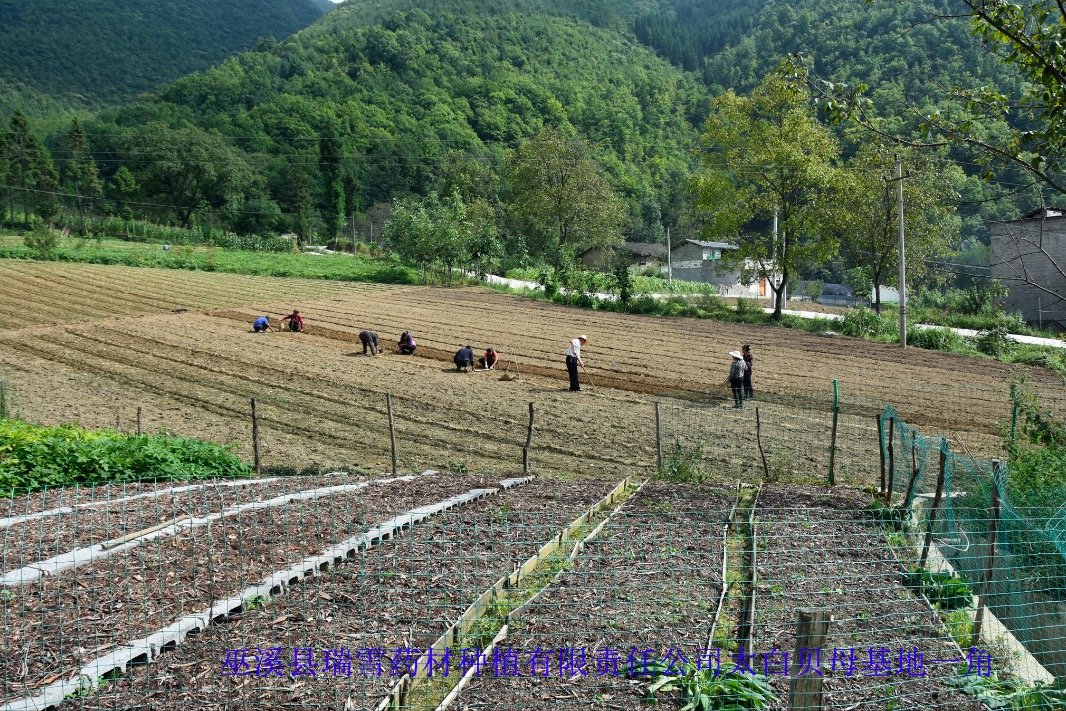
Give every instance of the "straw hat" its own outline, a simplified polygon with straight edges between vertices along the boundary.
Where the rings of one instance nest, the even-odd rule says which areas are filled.
[[[588,341],[588,337],[585,335],[580,335],[579,334],[578,339],[584,342],[586,342]]]
[[[730,355],[736,359],[742,359],[743,357],[742,353],[739,351],[732,351],[728,354]]]

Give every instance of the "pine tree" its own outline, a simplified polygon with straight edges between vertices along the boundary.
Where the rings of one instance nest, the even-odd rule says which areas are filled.
[[[15,219],[15,192],[20,194],[23,213],[23,225],[28,229],[29,207],[28,182],[33,173],[33,157],[30,151],[31,136],[27,117],[17,109],[12,116],[6,139],[6,147],[4,161],[9,179],[7,184],[12,186],[8,193],[12,225]]]
[[[75,193],[79,217],[79,233],[86,235],[85,218],[85,199],[100,196],[102,188],[98,170],[89,148],[85,134],[78,120],[74,118],[68,136],[68,155],[64,173],[64,184]]]

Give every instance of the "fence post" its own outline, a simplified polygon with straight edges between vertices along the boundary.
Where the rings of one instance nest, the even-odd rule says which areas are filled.
[[[834,401],[830,453],[828,476],[828,481],[830,486],[835,485],[835,474],[834,474],[838,424],[839,402],[839,385],[838,380],[833,380],[833,387]]]
[[[121,432],[121,414],[120,410],[116,409],[115,418],[115,428],[116,432]]]
[[[143,434],[142,421],[142,407],[138,405],[137,410],[137,435],[140,436]]]
[[[529,465],[530,453],[532,440],[534,429],[534,403],[529,401],[528,406],[529,415],[526,441],[523,450],[523,473],[528,475],[530,470]]]
[[[660,473],[663,469],[662,445],[661,434],[661,422],[660,403],[657,399],[655,403],[655,416],[656,432],[657,454],[657,469]]]
[[[391,453],[392,470],[392,475],[396,476],[398,472],[394,418],[391,397],[391,393],[386,393],[386,401],[389,426]]]
[[[945,483],[947,459],[947,453],[943,446],[940,450],[939,463],[940,466],[938,475],[934,500],[929,515],[927,528],[919,563],[919,567],[924,568],[931,544],[933,529],[941,500]]]
[[[985,558],[985,566],[978,596],[971,643],[971,647],[977,647],[980,641],[985,606],[987,603],[988,591],[993,575],[996,550],[996,542],[1001,503],[999,495],[999,488],[998,475],[1001,470],[1002,460],[993,460],[992,493],[988,540]]]
[[[746,549],[744,555],[743,565],[747,567],[743,591],[744,599],[740,613],[737,638],[738,650],[746,650],[750,655],[754,642],[755,597],[757,584],[756,535],[754,521],[754,504],[748,518],[746,536],[747,534]]]
[[[0,419],[5,419],[9,417],[6,390],[6,381],[0,381]]]
[[[801,608],[798,612],[796,631],[796,645],[792,661],[789,685],[789,703],[788,708],[792,711],[820,711],[823,707],[823,677],[818,673],[800,674],[808,663],[802,654],[805,649],[808,656],[816,651],[820,652],[824,645],[828,630],[829,617],[824,609],[805,609]]]
[[[917,462],[917,451],[916,442],[912,440],[912,472],[904,498],[903,506],[909,507],[911,503],[911,499],[916,482],[921,470]]]
[[[254,464],[254,470],[256,475],[261,475],[260,439],[259,434],[259,428],[257,412],[257,400],[253,397],[251,401],[252,427],[253,450]]]
[[[879,495],[884,496],[886,485],[886,462],[885,453],[884,426],[882,416],[877,416],[878,444],[880,463],[880,484]]]
[[[894,445],[894,426],[895,418],[891,418],[889,422],[888,443],[887,447],[888,453],[888,480],[885,492],[885,499],[887,504],[891,505],[891,497],[894,486],[895,460]]]
[[[764,477],[767,482],[770,478],[767,461],[761,440],[761,421],[758,405],[755,409],[756,419],[756,431],[757,443],[759,450],[764,470]]]

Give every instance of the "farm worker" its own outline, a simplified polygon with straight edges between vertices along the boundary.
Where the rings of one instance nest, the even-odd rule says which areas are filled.
[[[483,357],[478,358],[479,367],[485,370],[490,370],[494,369],[499,360],[499,354],[493,347],[489,347],[485,352]]]
[[[466,346],[458,350],[453,358],[453,361],[458,371],[464,371],[468,368],[473,369],[474,363],[474,353],[471,345],[466,345]]]
[[[253,331],[256,333],[261,333],[271,329],[268,316],[263,316],[256,319],[253,323]]]
[[[743,360],[746,368],[743,380],[743,394],[745,398],[754,399],[754,394],[752,384],[753,355],[749,344],[742,345]]]
[[[746,368],[743,358],[743,354],[738,351],[733,351],[729,353],[733,359],[727,379],[722,383],[730,386],[734,400],[734,408],[743,408],[743,387]]]
[[[363,355],[367,355],[368,349],[371,355],[375,356],[378,355],[378,336],[375,332],[367,330],[362,330],[358,336],[363,348]]]
[[[279,320],[283,325],[285,321],[289,321],[289,330],[292,332],[302,332],[304,329],[304,325],[302,317],[299,312],[300,311],[294,309],[292,314],[283,317]]]
[[[412,355],[415,351],[417,346],[413,337],[409,331],[404,331],[401,335],[398,344],[400,353],[406,355]]]
[[[578,367],[584,367],[583,361],[581,355],[581,348],[589,341],[586,335],[581,335],[570,341],[566,357],[566,364],[569,377],[569,391],[580,391],[581,389],[578,371]]]

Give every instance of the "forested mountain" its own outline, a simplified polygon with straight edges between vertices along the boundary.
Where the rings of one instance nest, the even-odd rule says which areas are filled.
[[[204,69],[235,53],[253,46],[262,37],[284,38],[312,23],[324,13],[323,5],[313,0],[0,0],[0,115],[7,115],[16,107],[42,118],[58,111],[92,108],[127,100],[192,71]]]
[[[358,4],[336,8],[321,21],[286,41],[236,56],[207,71],[182,78],[128,107],[107,113],[89,129],[97,136],[156,122],[171,128],[190,126],[217,131],[262,164],[270,194],[289,213],[288,197],[309,167],[314,174],[327,153],[342,162],[354,185],[346,203],[360,211],[406,193],[424,194],[438,185],[452,152],[464,151],[499,169],[505,152],[549,125],[585,135],[594,145],[614,184],[639,214],[645,204],[658,206],[667,184],[682,184],[710,98],[695,76],[684,74],[623,33],[595,27],[580,19],[551,14],[394,12],[375,24],[366,25],[366,8]],[[98,137],[95,148],[123,152]]]

